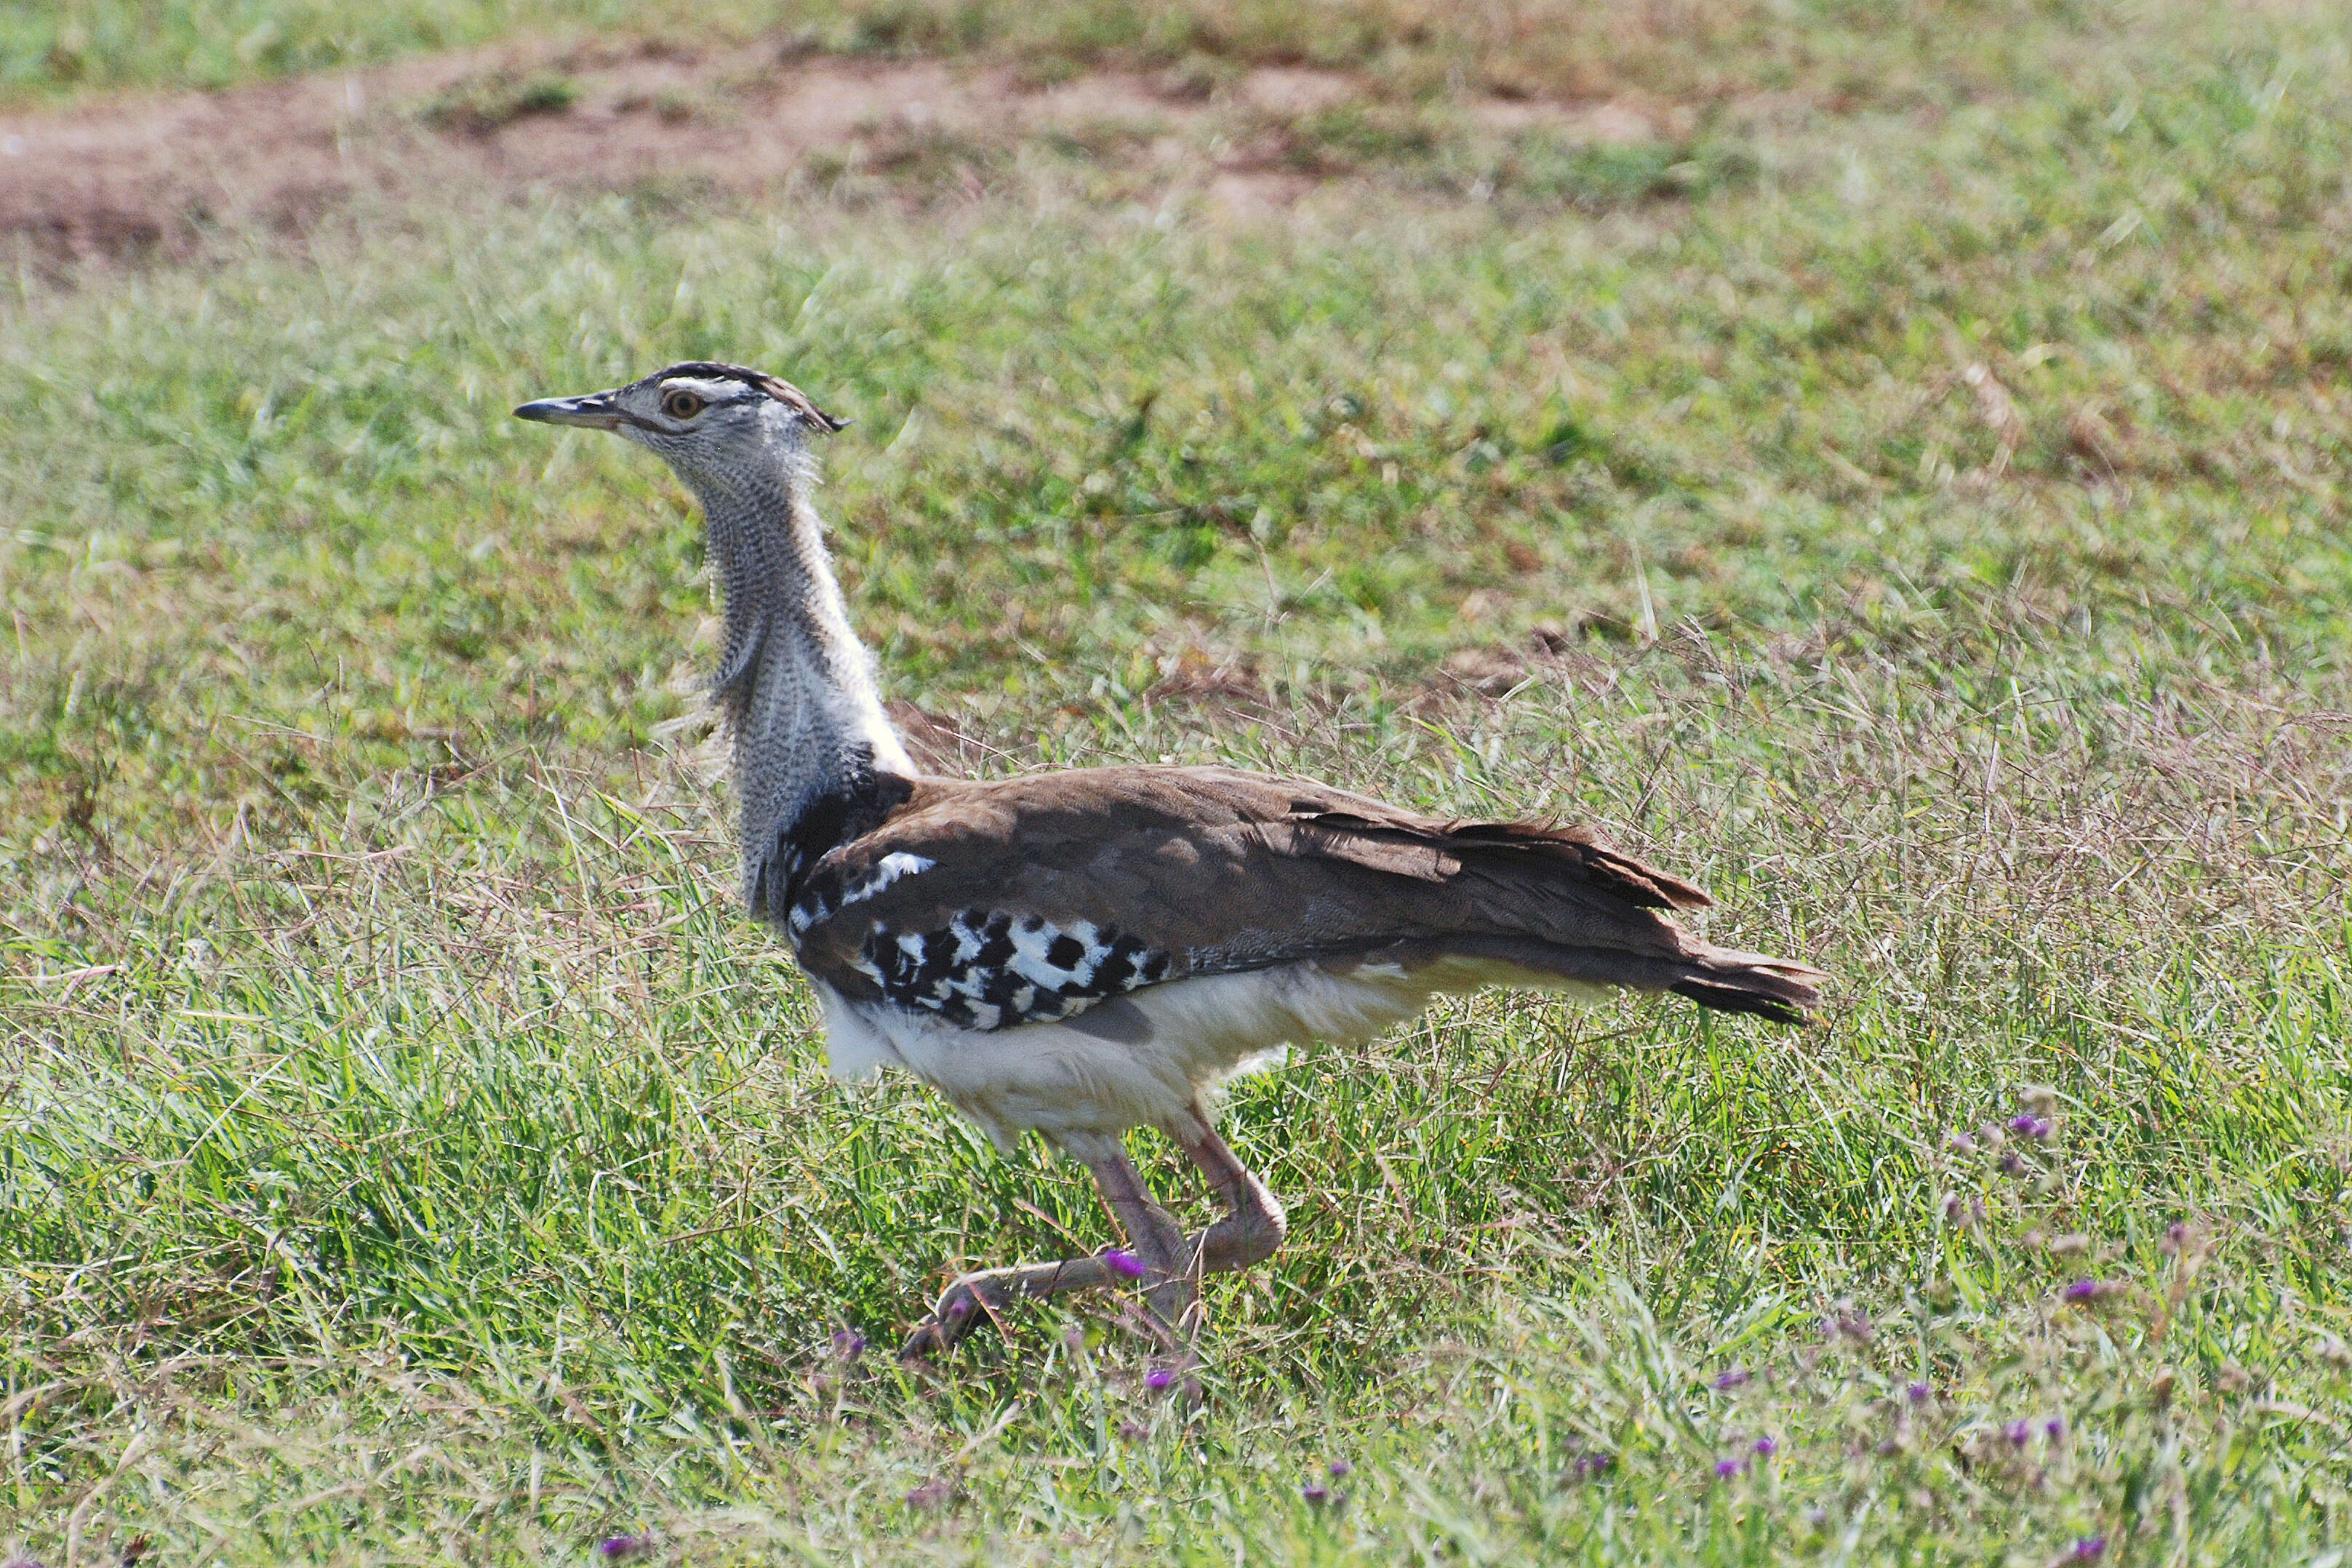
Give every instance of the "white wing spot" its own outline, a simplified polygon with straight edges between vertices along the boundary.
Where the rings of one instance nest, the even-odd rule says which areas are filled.
[[[875,897],[898,880],[935,868],[935,860],[908,852],[893,852],[883,857],[829,899],[820,888],[811,888],[787,913],[787,923],[795,940],[819,922],[830,919],[851,905]]]
[[[845,891],[841,900],[841,907],[872,898],[899,879],[934,868],[935,862],[929,858],[906,852],[893,852],[881,858],[857,884]]]

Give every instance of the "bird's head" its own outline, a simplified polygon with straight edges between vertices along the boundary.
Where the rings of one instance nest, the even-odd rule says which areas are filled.
[[[741,473],[747,467],[779,463],[796,469],[803,463],[807,434],[837,430],[845,423],[826,414],[798,388],[777,377],[744,366],[711,362],[687,362],[609,391],[530,402],[513,411],[523,419],[613,431],[660,455],[690,484]]]

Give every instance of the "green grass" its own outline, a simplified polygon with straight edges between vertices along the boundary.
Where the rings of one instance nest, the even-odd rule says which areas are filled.
[[[421,51],[466,47],[553,26],[610,26],[639,19],[652,10],[640,0],[596,0],[586,5],[539,0],[404,0],[384,5],[343,5],[309,0],[37,0],[0,13],[0,93],[35,100],[125,88],[215,88],[310,70],[368,65]]]
[[[759,210],[613,197],[370,215],[306,243],[226,236],[201,268],[89,272],[5,306],[0,566],[16,643],[1,688],[0,1532],[51,1565],[154,1534],[162,1562],[577,1562],[605,1533],[651,1530],[654,1561],[2050,1562],[2096,1535],[2109,1563],[2335,1562],[2352,1500],[2352,994],[2347,981],[2352,301],[2352,65],[2342,24],[2284,15],[2221,26],[2156,10],[2087,18],[2021,12],[1982,101],[1721,110],[1670,163],[1459,134],[1452,99],[1318,129],[1361,180],[1349,205],[1262,229],[1096,201],[1082,159],[1011,149],[979,202],[838,192]],[[1442,811],[1591,819],[1716,891],[1715,937],[1815,960],[1840,977],[1827,1028],[1780,1034],[1665,1005],[1480,998],[1355,1054],[1318,1050],[1235,1093],[1230,1133],[1289,1203],[1297,1228],[1272,1266],[1217,1287],[1201,1414],[1161,1403],[1098,1307],[1036,1311],[924,1380],[834,1353],[836,1330],[890,1340],[950,1270],[1104,1239],[1083,1175],[1032,1147],[1001,1159],[916,1087],[833,1088],[792,965],[730,908],[724,801],[665,726],[708,648],[697,521],[667,477],[621,444],[516,426],[509,405],[710,354],[775,366],[856,422],[826,451],[844,576],[892,689],[962,728],[980,767],[1211,758],[1311,773]],[[2056,1121],[2049,1139],[1947,1140],[2027,1109]],[[1780,41],[1830,58],[1850,23],[1824,16]],[[1339,1509],[1301,1500],[1332,1458],[1353,1464]],[[1163,1188],[1186,1190],[1166,1147],[1137,1140]]]

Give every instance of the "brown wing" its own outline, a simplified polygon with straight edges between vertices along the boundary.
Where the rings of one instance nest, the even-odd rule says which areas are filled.
[[[852,996],[879,996],[982,1029],[1066,1016],[1139,984],[1305,960],[1390,953],[1477,953],[1576,979],[1684,991],[1706,1004],[1788,1017],[1815,998],[1804,967],[1727,952],[1691,939],[1659,910],[1706,904],[1698,889],[1610,849],[1584,830],[1440,821],[1323,786],[1213,768],[1104,768],[983,783],[921,780],[905,807],[879,828],[826,856],[789,917],[804,966]]]

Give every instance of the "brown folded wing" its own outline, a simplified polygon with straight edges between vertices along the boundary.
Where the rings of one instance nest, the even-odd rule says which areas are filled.
[[[1120,992],[1193,975],[1309,960],[1478,956],[1569,979],[1682,991],[1706,1005],[1793,1019],[1817,997],[1807,967],[1711,947],[1679,930],[1663,911],[1707,904],[1698,889],[1607,847],[1584,830],[1433,819],[1323,786],[1214,768],[1101,768],[986,783],[920,780],[907,804],[879,828],[824,857],[790,916],[804,966],[851,996],[876,996],[988,1029],[1070,1016]]]

